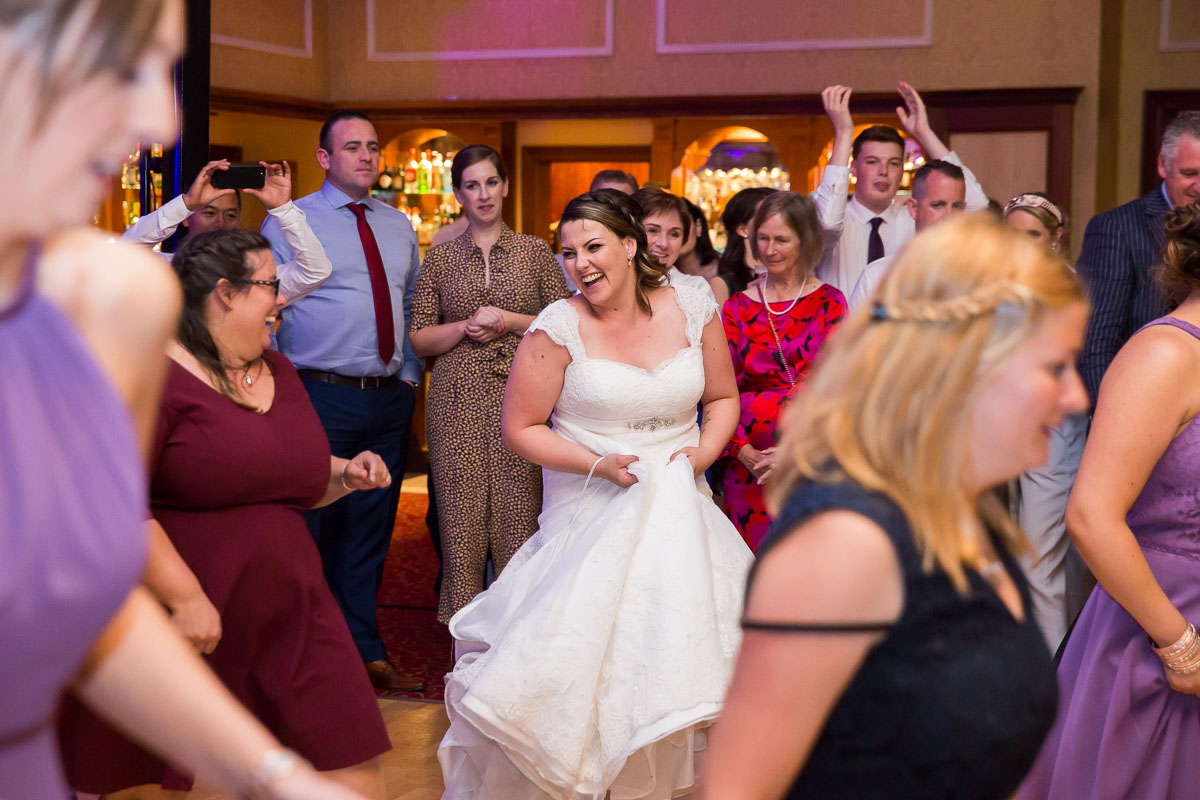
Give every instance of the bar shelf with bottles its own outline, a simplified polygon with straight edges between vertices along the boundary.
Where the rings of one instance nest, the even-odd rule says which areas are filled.
[[[123,162],[120,175],[113,178],[113,184],[108,197],[99,210],[94,220],[95,227],[119,234],[138,221],[143,212],[141,196],[144,164],[155,165],[161,161],[162,144],[154,144],[149,147],[150,152],[146,154],[139,145]],[[149,175],[151,182],[150,208],[144,211],[154,210],[162,205],[162,173],[151,169]]]
[[[410,148],[407,160],[389,160],[385,155],[378,181],[372,191],[372,195],[395,206],[409,217],[418,236],[419,245],[423,248],[427,247],[438,229],[461,216],[461,207],[452,193],[451,168],[454,152],[442,153],[433,149]]]

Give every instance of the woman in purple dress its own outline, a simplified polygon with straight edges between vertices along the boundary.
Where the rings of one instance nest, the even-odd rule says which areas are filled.
[[[382,800],[384,789],[378,756],[391,748],[380,711],[343,617],[324,578],[320,558],[301,511],[338,500],[353,491],[388,487],[392,479],[380,455],[365,450],[349,460],[330,455],[330,445],[291,362],[270,348],[269,327],[283,303],[268,240],[254,232],[238,231],[190,235],[171,262],[183,285],[184,307],[177,339],[166,349],[171,361],[150,461],[150,551],[144,582],[230,690],[283,742],[321,769],[369,797]],[[130,744],[73,704],[66,705],[60,742],[70,784],[79,791],[105,793],[156,782],[168,789],[191,789],[190,776]]]
[[[1200,543],[1195,522],[1200,514],[1200,263],[1200,205],[1179,206],[1166,217],[1167,244],[1161,278],[1172,299],[1183,299],[1172,315],[1148,323],[1121,349],[1103,379],[1091,430],[1067,509],[1067,525],[1081,554],[1098,581],[1067,642],[1059,669],[1060,707],[1058,719],[1019,795],[1022,800],[1046,798],[1163,800],[1198,796],[1200,787],[1200,645],[1194,625],[1200,618]]]
[[[0,597],[0,798],[62,798],[67,796],[54,738],[54,719],[65,689],[177,764],[199,772],[238,796],[347,800],[360,796],[315,774],[241,708],[171,626],[158,604],[137,586],[146,552],[144,453],[154,422],[166,359],[162,356],[178,312],[178,287],[159,259],[136,249],[111,244],[96,234],[71,230],[86,225],[133,142],[174,140],[169,75],[182,47],[183,9],[179,0],[115,2],[72,0],[0,0],[0,185],[7,187],[0,199]]]

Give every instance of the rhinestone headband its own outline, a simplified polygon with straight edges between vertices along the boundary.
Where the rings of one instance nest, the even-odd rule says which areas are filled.
[[[1033,207],[1043,209],[1052,215],[1060,226],[1063,224],[1063,216],[1061,210],[1050,200],[1035,194],[1021,194],[1011,199],[1005,209],[1005,215],[1015,209]]]

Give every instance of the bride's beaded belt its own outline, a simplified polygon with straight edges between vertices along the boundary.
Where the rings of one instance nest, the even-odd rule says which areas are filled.
[[[643,432],[653,432],[682,427],[694,424],[697,416],[691,412],[674,415],[664,415],[622,420],[600,419],[588,417],[556,409],[555,418],[594,432],[611,435],[632,431]]]

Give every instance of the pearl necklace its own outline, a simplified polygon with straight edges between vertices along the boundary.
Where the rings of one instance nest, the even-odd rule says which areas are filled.
[[[786,309],[777,312],[771,309],[769,303],[766,301],[764,292],[763,299],[763,305],[769,314],[775,316],[780,316],[786,314],[791,311],[801,297],[804,295],[810,276],[806,275],[804,280],[796,296],[791,303]],[[769,288],[769,275],[764,273],[763,280],[764,288]]]

